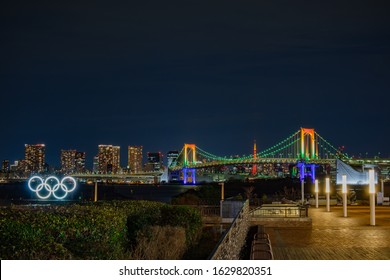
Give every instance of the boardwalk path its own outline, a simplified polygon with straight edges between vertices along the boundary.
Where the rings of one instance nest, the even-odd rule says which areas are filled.
[[[368,206],[348,206],[348,217],[344,219],[342,207],[332,207],[330,212],[326,212],[324,207],[316,209],[312,207],[309,210],[309,216],[311,216],[313,221],[313,225],[311,229],[303,228],[267,228],[265,232],[269,233],[272,244],[275,259],[284,260],[376,260],[390,260],[390,207],[386,206],[376,208],[376,226],[370,226],[370,211]]]

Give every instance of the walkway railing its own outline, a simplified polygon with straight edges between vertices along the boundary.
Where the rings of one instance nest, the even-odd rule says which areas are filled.
[[[218,205],[200,205],[195,207],[199,210],[202,216],[209,217],[213,217],[220,216],[220,206]]]
[[[297,205],[291,204],[265,204],[260,207],[253,210],[250,212],[251,217],[257,217],[278,218],[297,218],[308,217],[308,208]]]
[[[241,210],[237,215],[228,229],[222,237],[211,254],[209,259],[214,260],[236,260],[240,259],[240,254],[241,250],[245,243],[249,227],[249,220],[248,222],[249,214],[249,201],[247,200],[244,204]]]

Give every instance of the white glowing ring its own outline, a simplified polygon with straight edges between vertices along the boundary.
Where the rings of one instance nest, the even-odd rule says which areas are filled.
[[[43,180],[43,178],[39,176],[34,176],[28,180],[28,186],[31,191],[35,192],[40,199],[46,199],[53,195],[57,199],[64,199],[68,193],[74,191],[77,185],[76,180],[72,177],[67,176],[63,178],[60,183],[58,178],[54,176],[51,176]],[[37,185],[35,189],[31,186],[31,183],[36,180],[40,181],[40,184]],[[40,193],[44,188],[48,194],[46,196]],[[58,194],[57,190],[61,190],[63,192],[63,196]],[[50,181],[54,180],[55,184],[52,186]],[[68,185],[69,180],[72,182]]]

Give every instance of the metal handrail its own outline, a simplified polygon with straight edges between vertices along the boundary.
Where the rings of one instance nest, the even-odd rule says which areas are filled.
[[[251,211],[250,215],[253,217],[262,217],[283,218],[295,218],[308,217],[308,212],[306,207],[296,206],[280,206],[274,205],[276,206],[268,207],[263,207],[257,208]]]

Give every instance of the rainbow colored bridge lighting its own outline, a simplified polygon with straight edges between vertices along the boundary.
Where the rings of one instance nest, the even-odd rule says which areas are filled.
[[[301,159],[314,159],[318,158],[318,147],[315,146],[318,145],[318,141],[315,140],[315,133],[314,129],[310,128],[301,128]],[[309,148],[310,145],[310,150]]]
[[[300,181],[302,181],[306,178],[304,177],[311,177],[313,184],[315,181],[316,177],[315,172],[316,164],[307,164],[303,162],[299,162],[297,165],[297,166],[299,169],[300,177]],[[308,168],[309,170],[309,171],[307,170]]]
[[[196,184],[196,172],[195,168],[184,168],[183,171],[183,183],[186,184],[190,184],[188,183],[195,184]],[[191,176],[188,176],[189,175]]]
[[[196,145],[194,144],[185,144],[184,147],[184,165],[186,166],[197,163],[196,162]]]

